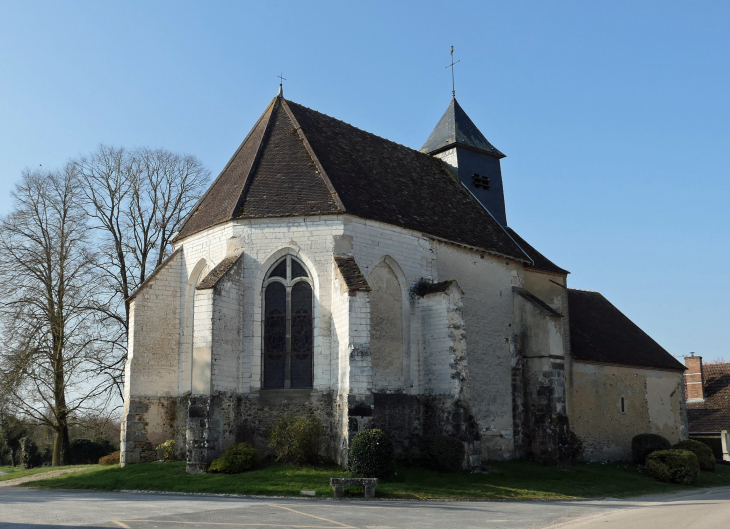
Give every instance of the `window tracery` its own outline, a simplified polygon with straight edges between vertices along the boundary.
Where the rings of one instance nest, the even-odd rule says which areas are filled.
[[[311,278],[303,265],[292,256],[288,255],[273,265],[264,284],[263,380],[263,389],[300,388],[311,388],[313,383],[313,298]]]

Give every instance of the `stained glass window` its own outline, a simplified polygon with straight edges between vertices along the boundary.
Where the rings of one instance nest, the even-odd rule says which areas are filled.
[[[289,255],[275,265],[264,284],[263,385],[265,389],[288,388],[311,388],[313,384],[313,299],[311,281],[304,266]]]

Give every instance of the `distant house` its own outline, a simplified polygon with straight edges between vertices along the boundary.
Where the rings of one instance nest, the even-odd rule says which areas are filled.
[[[710,364],[703,364],[701,356],[691,356],[684,359],[687,370],[685,377],[685,386],[689,432],[690,436],[718,436],[724,430],[730,431],[730,363]]]

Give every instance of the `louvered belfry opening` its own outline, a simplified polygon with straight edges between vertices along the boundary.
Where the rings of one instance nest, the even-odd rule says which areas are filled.
[[[263,388],[268,389],[311,388],[313,383],[313,299],[311,279],[304,266],[289,254],[274,265],[264,284]]]

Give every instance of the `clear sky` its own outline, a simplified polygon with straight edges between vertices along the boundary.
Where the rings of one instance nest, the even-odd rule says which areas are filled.
[[[57,167],[70,157],[93,150],[99,144],[160,147],[196,155],[217,175],[277,91],[279,72],[285,74],[285,97],[412,148],[420,147],[450,102],[449,45],[456,46],[456,98],[487,138],[508,157],[502,161],[509,225],[557,264],[571,271],[570,286],[601,292],[675,356],[695,351],[707,358],[730,357],[727,334],[730,323],[730,183],[727,155],[730,143],[730,2],[626,1],[598,2],[561,1],[275,2],[32,1],[0,1],[0,214],[11,208],[10,190],[25,167]]]

